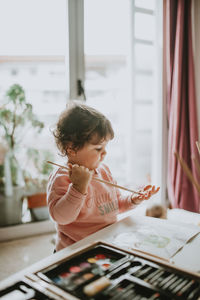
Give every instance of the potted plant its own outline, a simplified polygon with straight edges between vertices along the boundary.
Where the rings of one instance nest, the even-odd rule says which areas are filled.
[[[0,124],[1,150],[3,145],[7,145],[3,148],[6,149],[3,158],[0,163],[0,200],[1,218],[0,225],[8,225],[21,223],[22,206],[21,199],[23,195],[25,182],[23,177],[20,160],[20,155],[24,148],[23,142],[27,132],[33,131],[40,132],[44,126],[43,122],[39,121],[35,114],[33,112],[32,105],[27,102],[23,88],[19,84],[14,84],[7,91],[0,108]]]
[[[26,169],[23,170],[24,179],[26,184],[26,190],[27,206],[31,213],[32,220],[36,221],[48,219],[49,215],[47,207],[46,196],[46,187],[48,178],[50,173],[53,169],[53,166],[47,163],[47,160],[54,160],[54,156],[53,153],[46,149],[42,149],[29,148],[27,151],[27,159],[28,157],[27,164],[32,166],[31,171]]]

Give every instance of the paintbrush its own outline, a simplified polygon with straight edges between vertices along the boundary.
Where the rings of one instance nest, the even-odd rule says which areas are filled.
[[[180,162],[181,166],[183,169],[185,173],[189,179],[196,188],[199,194],[200,194],[200,185],[193,176],[193,175],[186,163],[179,155],[176,151],[175,153],[174,153],[179,162]]]
[[[195,164],[195,166],[197,170],[199,173],[200,176],[200,165],[197,159],[195,157],[193,158],[192,158]]]
[[[196,145],[200,156],[200,142],[198,141],[196,141]]]
[[[118,187],[117,188],[125,190],[130,192],[133,193],[140,195],[143,195],[143,193],[129,189],[125,187],[112,183],[108,181],[106,181],[96,177],[91,178],[96,181],[97,181],[110,185],[114,187]],[[49,163],[53,165],[55,165],[62,168],[67,169],[69,172],[70,168],[67,167],[53,162],[49,161],[46,162]]]

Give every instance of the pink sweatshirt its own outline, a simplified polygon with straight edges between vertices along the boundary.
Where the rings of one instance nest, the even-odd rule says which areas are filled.
[[[49,180],[47,188],[47,198],[50,214],[52,218],[56,223],[57,231],[58,232],[56,249],[57,251],[73,243],[78,241],[110,224],[116,222],[117,214],[133,208],[134,206],[131,202],[131,196],[122,196],[118,189],[116,188],[100,182],[92,180],[88,188],[87,194],[84,195],[76,190],[72,185],[68,176],[67,170],[59,168],[51,174]],[[113,179],[109,168],[103,163],[96,171],[96,177],[113,183],[117,183]]]

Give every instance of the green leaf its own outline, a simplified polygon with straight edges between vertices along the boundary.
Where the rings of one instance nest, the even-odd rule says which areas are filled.
[[[40,121],[38,117],[33,113],[33,109],[32,104],[27,101],[24,90],[21,85],[15,84],[10,87],[6,93],[6,98],[4,102],[3,108],[0,109],[0,129],[2,137],[6,140],[10,148],[16,153],[15,151],[20,148],[20,142],[22,146],[25,134],[23,133],[29,132],[31,126],[36,132],[40,132],[44,127],[44,123]],[[27,151],[27,155],[31,158],[33,163],[38,171],[38,174],[43,172],[42,165],[43,165],[40,151],[37,149]],[[11,169],[13,184],[16,184],[17,169],[16,162],[12,159]],[[44,172],[46,175],[47,170],[45,165]]]
[[[25,94],[23,89],[20,85],[16,84],[15,84],[11,86],[8,90],[6,94],[9,99],[13,102],[16,103],[18,98],[18,102],[21,103],[25,102]]]
[[[11,121],[13,117],[13,113],[9,110],[8,109],[4,109],[0,111],[0,124],[3,124],[5,122],[9,122]]]

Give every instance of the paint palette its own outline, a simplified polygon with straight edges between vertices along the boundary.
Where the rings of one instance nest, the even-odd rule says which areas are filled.
[[[76,257],[69,260],[63,261],[61,264],[53,266],[37,274],[40,278],[44,279],[49,282],[51,282],[69,292],[75,295],[77,294],[77,290],[86,284],[99,278],[103,276],[117,266],[122,264],[129,259],[129,255],[121,251],[114,251],[110,247],[101,245],[97,245],[90,250],[81,254],[81,255]]]
[[[121,299],[130,300],[177,300],[200,300],[200,276],[194,273],[190,273],[167,263],[162,263],[158,260],[144,255],[131,250],[123,250],[118,247],[102,242],[98,242],[75,253],[36,273],[32,273],[28,274],[20,281],[5,289],[0,292],[0,300],[19,300],[32,299],[40,300],[47,299],[61,300],[59,299],[78,300],[84,300],[88,299],[93,300],[123,300]]]
[[[78,299],[111,299],[116,300],[127,299],[147,300],[145,299],[167,300],[176,299],[199,300],[200,294],[200,277],[180,269],[177,269],[171,265],[153,260],[137,254],[132,251],[128,251],[122,250],[117,247],[104,243],[99,242],[88,248],[87,248],[63,261],[59,264],[53,265],[48,268],[43,270],[36,275],[41,279],[60,288]]]

